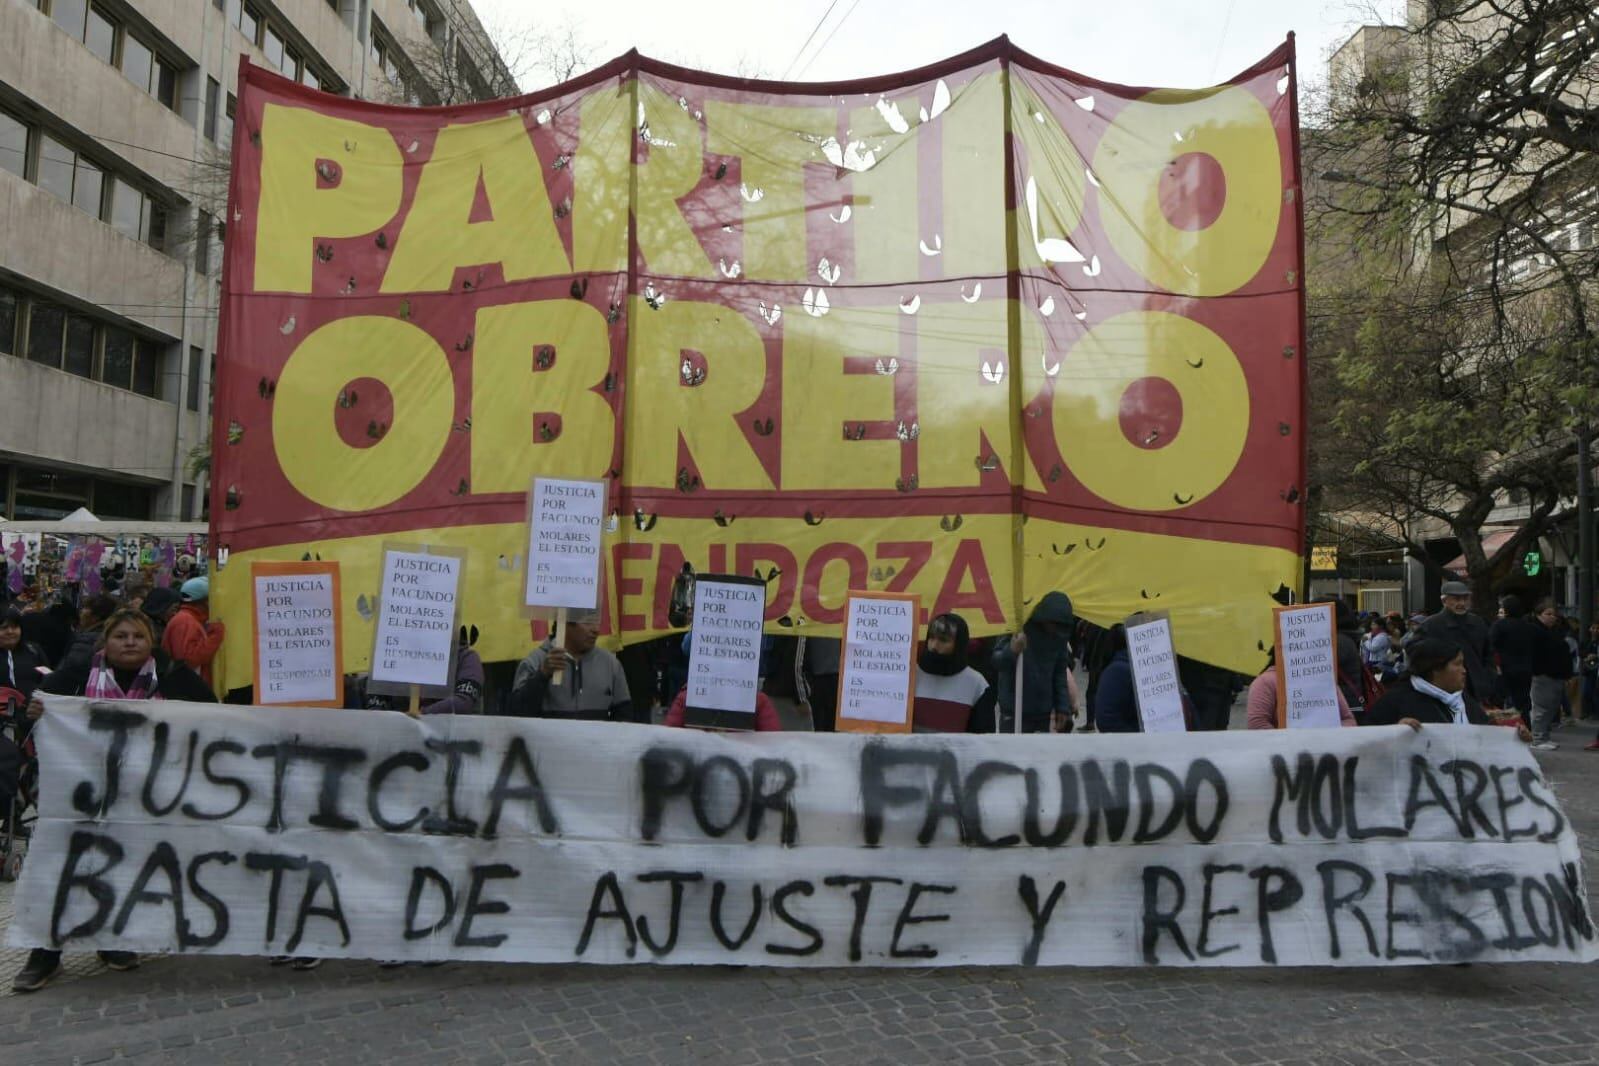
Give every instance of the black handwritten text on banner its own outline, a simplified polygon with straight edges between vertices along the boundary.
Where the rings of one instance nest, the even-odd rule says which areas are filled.
[[[773,734],[723,736],[639,726],[166,703],[98,703],[49,697],[41,734],[42,812],[18,896],[11,944],[163,951],[433,959],[768,964],[1359,965],[1490,960],[1594,960],[1596,952],[1575,834],[1534,761],[1508,729],[1451,727],[1232,733],[1197,744],[1190,735],[1038,738]]]

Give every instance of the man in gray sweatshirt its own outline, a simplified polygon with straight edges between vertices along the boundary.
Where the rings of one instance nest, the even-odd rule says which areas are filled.
[[[596,646],[599,619],[596,612],[571,612],[563,630],[532,651],[518,666],[514,676],[511,709],[516,716],[579,720],[632,721],[631,701],[624,669],[614,654]]]

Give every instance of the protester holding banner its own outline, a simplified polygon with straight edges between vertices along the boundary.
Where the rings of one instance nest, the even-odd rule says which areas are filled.
[[[571,611],[564,630],[534,650],[518,665],[513,682],[512,713],[518,716],[589,720],[627,721],[631,719],[631,699],[624,670],[614,654],[596,646],[598,612]]]
[[[959,614],[947,613],[934,617],[929,624],[926,640],[917,657],[912,724],[913,732],[992,732],[996,698],[994,690],[978,671],[968,664],[969,626]]]
[[[1074,709],[1070,693],[1071,650],[1068,638],[1074,619],[1071,601],[1064,592],[1054,591],[1045,595],[1034,609],[1022,631],[1009,639],[997,642],[992,660],[997,676],[997,701],[1001,732],[1015,731],[1014,715],[1017,708],[1016,667],[1018,656],[1022,660],[1021,732],[1036,733],[1055,731],[1070,732]]]
[[[1425,638],[1414,643],[1409,652],[1410,668],[1367,713],[1366,725],[1405,724],[1416,730],[1425,725],[1492,725],[1478,698],[1467,687],[1466,653],[1453,641]],[[1523,739],[1531,739],[1524,724],[1519,731]]]
[[[85,667],[60,668],[44,678],[28,706],[28,717],[38,719],[45,711],[37,693],[79,696],[107,700],[150,700],[163,699],[215,703],[217,699],[207,684],[184,664],[171,661],[156,648],[153,626],[141,611],[125,608],[113,612],[105,624],[102,647]],[[13,991],[21,993],[39,990],[59,973],[61,952],[37,947],[13,982]],[[112,970],[131,970],[140,964],[136,953],[125,951],[99,951],[99,958]]]
[[[180,590],[181,605],[168,624],[162,638],[162,647],[170,657],[183,663],[199,673],[209,687],[212,680],[211,666],[225,638],[225,628],[222,622],[209,620],[209,579],[202,576],[184,582]]]
[[[1253,730],[1264,730],[1281,728],[1278,713],[1279,682],[1275,660],[1275,649],[1269,652],[1266,669],[1250,685],[1247,698],[1247,728]],[[1340,722],[1343,727],[1356,727],[1357,723],[1341,689],[1336,691]]]
[[[38,646],[23,640],[22,623],[22,612],[12,605],[0,610],[0,689],[10,689],[20,694],[24,700],[30,696],[42,677],[39,668],[48,666],[43,651]]]

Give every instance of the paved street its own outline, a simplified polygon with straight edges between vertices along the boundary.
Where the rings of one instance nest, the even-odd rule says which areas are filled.
[[[0,1062],[27,1064],[113,1061],[220,1063],[517,1062],[637,1064],[678,1063],[1183,1063],[1195,1066],[1263,1064],[1518,1064],[1599,1062],[1599,967],[1536,965],[1376,970],[1190,971],[980,969],[812,971],[713,968],[449,965],[435,969],[380,970],[368,963],[330,962],[314,973],[272,969],[261,959],[148,959],[136,973],[108,973],[89,956],[74,958],[69,972],[41,993],[21,998],[0,990]],[[1564,747],[1542,757],[1585,843],[1599,842],[1599,755],[1580,750],[1593,731],[1586,725],[1557,733]],[[6,989],[22,952],[0,952]],[[0,926],[10,919],[12,886],[0,886]]]

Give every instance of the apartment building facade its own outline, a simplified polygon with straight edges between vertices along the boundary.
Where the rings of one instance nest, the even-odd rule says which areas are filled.
[[[206,480],[190,456],[204,455],[209,435],[210,385],[215,366],[230,145],[239,56],[325,91],[390,102],[447,103],[514,95],[516,82],[466,0],[0,0],[0,516],[18,520],[57,518],[84,506],[104,519],[197,520],[206,509]]]

